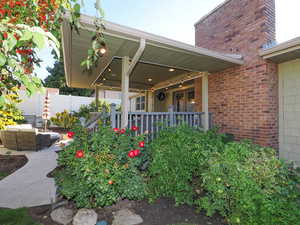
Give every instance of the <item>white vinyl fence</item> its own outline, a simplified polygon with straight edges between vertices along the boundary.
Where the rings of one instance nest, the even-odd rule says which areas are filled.
[[[81,105],[87,105],[96,99],[93,97],[86,97],[66,95],[53,94],[49,93],[50,103],[50,117],[54,116],[57,112],[62,112],[67,109],[69,112],[74,111],[78,111]],[[36,119],[41,118],[43,110],[45,94],[38,93],[28,98],[24,90],[19,93],[23,101],[17,106],[23,113],[23,114],[27,120],[34,120],[32,118]],[[116,99],[99,99],[104,100],[109,103],[120,104],[120,100]],[[27,121],[31,123],[33,121]]]

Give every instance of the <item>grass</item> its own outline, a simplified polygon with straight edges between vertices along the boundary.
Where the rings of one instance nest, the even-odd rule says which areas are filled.
[[[0,180],[4,178],[9,175],[8,173],[4,172],[0,172]]]
[[[0,209],[0,224],[3,225],[42,225],[34,221],[33,220],[29,215],[28,213],[28,209],[24,208],[19,208],[21,209]]]

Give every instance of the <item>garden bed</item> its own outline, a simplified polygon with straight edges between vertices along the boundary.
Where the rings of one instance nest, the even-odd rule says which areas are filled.
[[[12,155],[0,155],[0,180],[13,173],[17,170],[25,165],[28,161],[28,160],[25,156],[17,155],[18,156]]]
[[[126,207],[133,211],[142,217],[144,221],[141,225],[175,225],[179,224],[200,225],[225,225],[224,219],[219,216],[207,217],[203,212],[197,213],[195,208],[185,205],[180,206],[176,208],[174,201],[164,198],[162,198],[151,204],[146,201],[123,201],[113,206],[95,210],[98,215],[98,221],[104,220],[108,222],[108,224],[112,224],[113,213],[121,208]],[[59,225],[51,220],[50,214],[51,212],[51,205],[46,205],[44,206],[32,207],[27,209],[27,213],[37,224],[50,225]],[[65,207],[69,208],[74,208],[74,206],[71,202],[70,204]],[[1,223],[1,217],[0,220]]]

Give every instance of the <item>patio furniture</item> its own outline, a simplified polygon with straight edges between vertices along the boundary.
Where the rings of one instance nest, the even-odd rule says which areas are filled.
[[[59,134],[58,136],[55,132],[56,135],[48,133],[42,133],[38,132],[38,129],[34,128],[33,128],[29,125],[24,125],[8,126],[7,129],[0,132],[0,137],[5,148],[21,151],[29,150],[34,151],[40,150],[41,149],[45,147],[49,147],[52,143],[59,139]]]
[[[10,149],[18,149],[17,139],[17,135],[18,129],[10,129],[9,131],[7,130],[0,131],[0,138],[4,147]]]

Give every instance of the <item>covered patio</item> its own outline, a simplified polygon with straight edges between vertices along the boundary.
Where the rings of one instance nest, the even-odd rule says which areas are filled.
[[[191,125],[202,126],[205,130],[209,129],[208,90],[208,77],[210,73],[220,71],[235,66],[244,64],[241,56],[224,54],[202,48],[197,47],[145,32],[106,21],[104,21],[105,28],[104,33],[106,48],[106,52],[96,68],[89,72],[84,71],[84,68],[80,66],[81,61],[86,58],[92,37],[92,33],[95,29],[92,17],[82,15],[81,21],[84,26],[79,35],[74,31],[72,31],[68,23],[64,21],[62,30],[63,44],[63,48],[66,78],[68,86],[79,88],[94,88],[97,94],[99,89],[114,90],[121,91],[122,96],[121,113],[111,119],[112,125],[124,128],[128,126],[132,126],[134,120],[137,125],[137,120],[146,117],[145,122],[140,122],[140,126],[153,126],[153,121],[160,122],[167,121],[167,125],[177,124],[177,116],[174,114],[181,115],[181,120]],[[175,86],[180,89],[184,83],[192,82],[197,78],[202,78],[201,97],[202,112],[174,112],[172,104],[167,106],[169,109],[169,114],[163,114],[167,112],[154,112],[154,102],[157,97],[155,93],[159,92],[163,92]],[[146,112],[130,112],[130,92],[145,95]],[[196,115],[200,118],[200,122],[195,122]],[[153,119],[153,115],[157,115],[157,120]],[[96,94],[96,101],[99,99]]]

